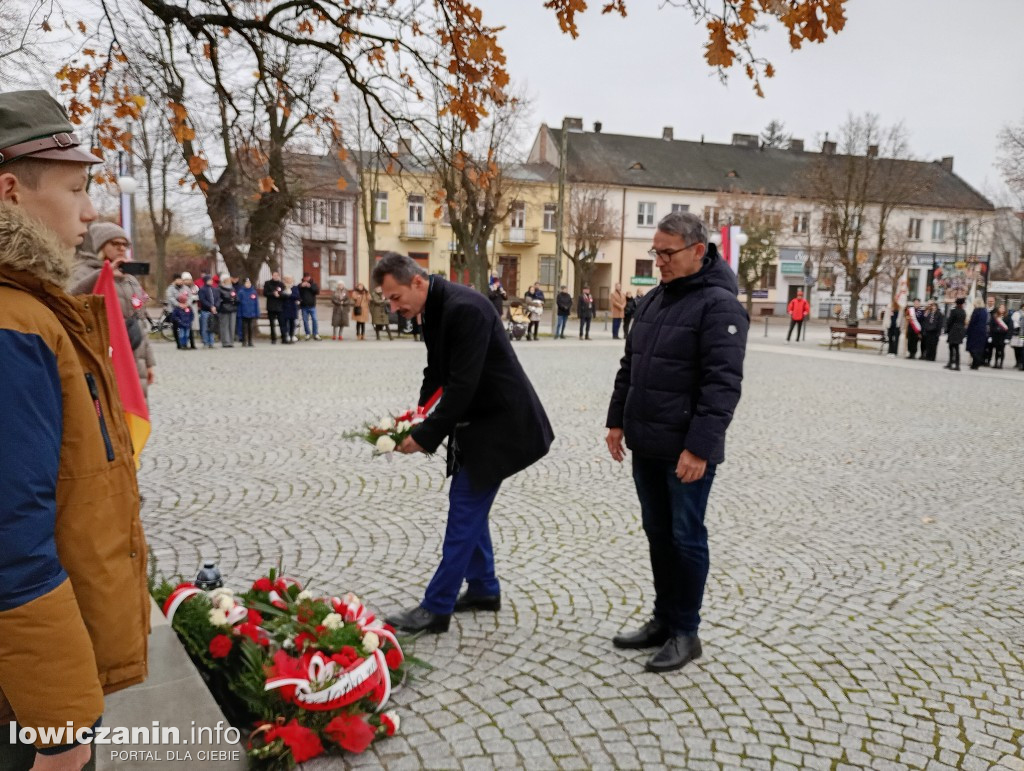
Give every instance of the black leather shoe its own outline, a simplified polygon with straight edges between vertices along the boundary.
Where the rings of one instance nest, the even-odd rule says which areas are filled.
[[[621,633],[613,638],[613,645],[618,648],[625,649],[636,649],[661,646],[671,637],[670,630],[656,619],[652,619],[637,631],[630,633]]]
[[[456,601],[454,607],[454,612],[457,613],[476,610],[493,611],[499,611],[501,607],[501,600],[500,595],[475,595],[466,590]]]
[[[691,661],[701,658],[702,648],[698,635],[670,637],[659,651],[645,663],[645,670],[649,672],[667,672],[677,670],[681,668]]]
[[[424,632],[437,633],[449,631],[450,615],[435,614],[420,606],[411,609],[386,618],[386,622],[406,633],[413,633]]]

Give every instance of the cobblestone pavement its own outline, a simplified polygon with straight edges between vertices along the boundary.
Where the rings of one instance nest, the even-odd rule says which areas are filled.
[[[548,458],[504,484],[493,511],[492,527],[504,598],[503,611],[455,617],[449,634],[418,640],[414,653],[436,666],[396,693],[402,732],[351,763],[359,768],[830,768],[1024,769],[1024,588],[1020,406],[1024,373],[947,373],[937,365],[885,359],[861,352],[826,353],[817,345],[767,346],[753,335],[743,398],[709,504],[712,564],[704,611],[704,659],[668,676],[643,673],[644,652],[619,652],[609,642],[618,629],[644,621],[653,599],[646,547],[629,469],[611,462],[603,445],[605,411],[619,350],[611,340],[518,343],[517,350],[551,416],[557,439]],[[203,557],[213,557],[236,588],[276,561],[324,592],[354,591],[385,611],[416,603],[437,562],[446,508],[443,462],[432,458],[371,459],[368,447],[340,437],[379,408],[405,408],[415,396],[426,354],[418,343],[326,342],[185,353],[159,346],[159,383],[151,390],[154,430],[141,470],[147,532],[162,573],[192,573]],[[307,768],[343,767],[346,762],[319,760]]]

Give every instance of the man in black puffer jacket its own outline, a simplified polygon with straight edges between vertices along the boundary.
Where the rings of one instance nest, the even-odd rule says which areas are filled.
[[[663,647],[646,663],[646,670],[662,672],[678,669],[702,654],[697,632],[709,561],[704,515],[717,465],[724,460],[725,434],[739,399],[749,318],[737,298],[737,280],[730,267],[708,243],[705,224],[691,213],[672,213],[660,220],[651,252],[661,273],[661,283],[639,306],[615,382],[606,424],[608,449],[616,462],[624,459],[623,439],[633,454],[633,473],[650,550],[655,589],[654,617],[637,632],[618,634],[612,642],[619,648]]]

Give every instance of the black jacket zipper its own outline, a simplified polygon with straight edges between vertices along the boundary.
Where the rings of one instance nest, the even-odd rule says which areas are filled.
[[[114,451],[103,413],[95,378],[91,373],[86,373],[85,376],[88,386],[98,418],[100,428],[106,451],[107,460],[112,462],[115,458]]]

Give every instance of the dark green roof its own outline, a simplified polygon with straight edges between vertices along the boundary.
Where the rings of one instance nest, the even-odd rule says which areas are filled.
[[[812,197],[808,180],[812,164],[823,157],[820,153],[611,134],[569,131],[567,177],[569,182],[716,192],[742,192],[808,198]],[[994,204],[938,162],[906,161],[884,161],[890,163],[913,164],[927,184],[906,203],[910,206],[975,210],[992,210]],[[561,129],[549,129],[556,148],[560,145]],[[841,163],[845,156],[827,156],[831,162]]]

